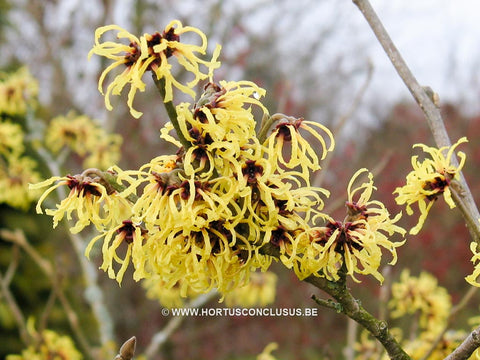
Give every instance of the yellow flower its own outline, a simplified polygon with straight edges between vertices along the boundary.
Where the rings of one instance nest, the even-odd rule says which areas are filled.
[[[466,279],[465,280],[472,285],[480,288],[480,284],[477,280],[480,274],[480,253],[478,250],[478,244],[475,242],[471,242],[470,247],[470,249],[473,254],[471,261],[474,265],[475,267],[473,273],[464,278]]]
[[[394,319],[409,314],[420,313],[419,324],[423,330],[439,333],[446,324],[452,306],[450,297],[446,289],[438,285],[437,279],[429,273],[423,272],[417,277],[410,275],[409,269],[402,271],[399,281],[392,284],[392,297],[388,305],[392,310],[391,315]]]
[[[335,143],[332,134],[328,128],[323,125],[316,122],[307,121],[302,118],[298,119],[285,116],[283,120],[279,123],[269,137],[265,140],[265,145],[268,146],[269,152],[275,161],[290,169],[301,167],[304,179],[308,181],[308,175],[309,171],[315,171],[321,169],[319,161],[324,159],[328,152],[333,150]],[[308,134],[320,145],[320,149],[313,148],[310,141],[305,138],[299,131],[303,129]],[[283,156],[288,143],[289,151],[287,157]]]
[[[265,91],[249,81],[229,82],[221,81],[219,85],[212,83],[208,84],[201,98],[193,108],[187,103],[182,103],[176,106],[177,117],[183,137],[193,145],[185,151],[183,162],[186,174],[201,173],[203,177],[210,177],[214,170],[223,175],[231,175],[231,173],[225,174],[224,170],[229,171],[233,166],[238,170],[240,163],[240,159],[244,151],[251,146],[257,148],[259,144],[255,136],[255,129],[256,123],[249,105],[256,105],[266,114],[266,109],[257,98],[264,95]],[[172,130],[172,125],[168,124],[162,130],[162,137],[180,147],[180,143],[167,133]]]
[[[391,219],[388,211],[380,201],[370,200],[374,188],[372,174],[366,169],[361,169],[353,175],[348,186],[347,216],[344,221],[337,221],[330,217],[326,216],[327,224],[323,227],[314,227],[302,234],[301,238],[307,237],[311,243],[307,248],[304,255],[300,260],[299,275],[302,278],[318,272],[330,280],[336,281],[340,279],[340,273],[344,272],[356,281],[355,274],[372,275],[382,283],[383,277],[378,271],[382,256],[382,248],[386,249],[392,256],[391,264],[395,264],[397,259],[396,248],[404,244],[404,242],[392,242],[386,237],[398,233],[404,236],[405,230],[394,224],[400,219],[401,213]],[[356,188],[352,188],[360,175],[366,172],[369,180]]]
[[[135,269],[133,276],[134,280],[138,281],[146,276],[145,268],[146,256],[143,247],[145,242],[146,232],[140,226],[136,225],[130,220],[124,220],[121,224],[104,231],[99,235],[93,238],[88,245],[85,251],[85,255],[89,258],[91,250],[97,241],[104,237],[102,249],[103,262],[100,268],[108,273],[109,277],[117,280],[120,285],[124,275],[131,260]],[[124,254],[124,258],[122,260],[116,252],[122,244],[126,244],[126,249],[121,249]],[[117,270],[114,263],[119,264],[119,269]]]
[[[215,288],[221,293],[226,293],[236,287],[244,285],[248,279],[252,262],[248,254],[249,250],[246,244],[241,242],[234,231],[227,229],[228,223],[218,221],[207,225],[197,231],[182,232],[181,222],[176,230],[171,232],[165,237],[160,232],[152,233],[146,245],[149,252],[150,265],[154,274],[158,274],[165,283],[167,288],[180,284],[180,294],[183,298],[191,291],[199,293],[205,293]]]
[[[34,200],[38,198],[40,194],[38,191],[28,191],[28,184],[36,182],[40,180],[40,176],[36,171],[37,164],[33,159],[25,157],[15,159],[11,159],[6,169],[0,168],[0,203],[5,203],[13,207],[26,210]]]
[[[33,106],[38,92],[38,82],[32,76],[26,67],[22,67],[15,72],[10,74],[0,73],[0,114],[2,113],[10,116],[25,115],[28,108]]]
[[[167,25],[162,33],[146,34],[138,38],[120,27],[115,25],[102,26],[95,31],[95,45],[89,53],[89,58],[93,53],[115,61],[106,68],[100,77],[98,85],[99,91],[103,94],[103,83],[108,73],[113,69],[123,64],[126,66],[123,72],[115,77],[114,81],[109,84],[105,93],[105,104],[108,110],[112,109],[110,101],[110,94],[119,95],[128,83],[130,87],[127,103],[133,117],[138,118],[143,114],[133,109],[133,101],[137,90],[143,92],[146,84],[141,80],[146,71],[153,71],[158,79],[165,79],[165,102],[171,101],[173,96],[172,85],[195,98],[195,93],[192,89],[199,81],[212,76],[213,69],[218,68],[221,64],[216,60],[221,49],[217,46],[211,61],[201,60],[196,54],[204,55],[207,47],[207,40],[205,35],[198,29],[188,26],[184,27],[179,20],[174,20]],[[176,80],[172,74],[172,65],[168,59],[172,56],[176,57],[179,65],[192,74],[195,78],[185,85]],[[112,30],[117,32],[117,38],[129,40],[129,45],[116,43],[111,41],[99,42],[103,34]],[[201,40],[201,45],[186,44],[180,43],[180,35],[190,32],[197,34]],[[200,71],[200,65],[205,66],[209,72],[205,73]]]
[[[56,209],[47,209],[46,214],[53,217],[53,227],[55,228],[66,214],[68,220],[72,220],[72,213],[76,213],[77,218],[74,226],[69,229],[73,233],[77,233],[90,224],[94,224],[98,230],[102,230],[104,226],[111,224],[115,224],[123,214],[128,205],[125,199],[112,190],[107,191],[104,185],[101,184],[99,178],[81,174],[72,176],[68,175],[64,177],[53,177],[42,182],[30,185],[30,189],[35,190],[50,186],[39,199],[36,208],[37,213],[41,214],[43,213],[41,205],[48,195],[61,186],[67,186],[70,190],[69,196],[56,205]]]
[[[83,358],[79,351],[75,347],[73,340],[67,336],[60,335],[53,331],[48,329],[38,332],[33,328],[33,322],[30,318],[27,323],[27,329],[34,340],[35,344],[30,346],[19,355],[7,355],[6,360],[55,360],[59,359],[66,360],[82,360]]]
[[[0,125],[0,155],[8,159],[16,158],[22,154],[24,150],[24,134],[20,125],[8,122],[2,122]]]
[[[461,159],[458,166],[452,164],[452,158],[455,148],[460,144],[468,141],[464,136],[451,147],[443,147],[438,149],[421,144],[414,145],[414,147],[420,147],[431,158],[426,158],[422,161],[418,160],[418,156],[413,156],[411,161],[413,169],[407,176],[407,183],[402,187],[397,188],[393,193],[397,193],[396,201],[398,205],[406,204],[406,208],[407,214],[412,215],[413,211],[411,205],[417,202],[420,212],[420,216],[417,225],[409,231],[412,234],[418,234],[423,225],[428,213],[434,202],[442,193],[446,202],[450,208],[455,207],[449,187],[452,180],[456,179],[465,162],[466,155],[462,152],[458,152],[457,156]]]
[[[114,164],[119,160],[120,154],[120,146],[122,142],[121,136],[116,134],[109,134],[91,119],[85,115],[77,115],[73,112],[69,112],[66,116],[56,116],[49,124],[45,136],[45,141],[46,145],[53,153],[57,153],[62,149],[66,147],[77,154],[84,159],[83,164],[85,168],[94,167],[106,169]]]
[[[245,286],[236,288],[225,295],[225,302],[226,306],[231,307],[240,306],[246,308],[260,306],[266,306],[274,303],[276,294],[276,290],[277,276],[272,272],[255,272],[250,275],[249,281]]]

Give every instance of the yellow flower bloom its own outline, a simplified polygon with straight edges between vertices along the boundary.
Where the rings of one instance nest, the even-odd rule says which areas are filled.
[[[420,313],[419,324],[424,330],[438,333],[445,326],[452,306],[450,297],[446,289],[438,285],[437,279],[429,273],[423,272],[417,277],[410,275],[409,269],[402,271],[399,281],[392,284],[392,297],[388,305],[392,309],[391,315],[394,319],[409,314]]]
[[[30,189],[35,190],[50,186],[39,199],[36,208],[37,213],[41,214],[43,213],[41,205],[48,195],[61,186],[67,186],[70,190],[69,196],[56,205],[56,209],[47,209],[46,214],[53,217],[53,227],[55,228],[66,214],[68,220],[72,220],[72,213],[76,213],[77,218],[74,226],[69,229],[73,233],[77,233],[90,224],[94,224],[98,230],[102,230],[104,226],[118,222],[123,213],[128,206],[125,199],[120,196],[115,192],[108,193],[104,185],[101,184],[99,178],[85,175],[78,175],[72,176],[68,175],[64,177],[53,177],[42,182],[30,185]]]
[[[7,164],[7,168],[3,169],[0,165],[0,203],[5,203],[13,207],[25,210],[29,207],[32,202],[37,199],[40,195],[38,191],[28,191],[28,184],[40,181],[40,176],[36,171],[37,164],[32,158],[22,157],[21,158],[13,159]]]
[[[226,293],[237,287],[245,284],[251,269],[251,260],[248,256],[248,249],[247,244],[241,244],[234,231],[226,228],[228,224],[220,221],[212,223],[199,230],[182,233],[181,223],[176,231],[170,232],[166,238],[160,233],[152,233],[147,243],[149,258],[153,260],[149,263],[154,274],[158,274],[165,283],[167,288],[180,284],[181,288],[180,293],[183,298],[190,292],[205,293],[215,288],[221,293]],[[245,252],[241,250],[245,247]]]
[[[475,242],[471,242],[470,247],[470,249],[473,254],[471,261],[474,265],[474,270],[472,274],[465,277],[465,280],[470,284],[477,287],[480,287],[480,284],[477,279],[480,275],[480,253],[478,250],[478,244]]]
[[[262,306],[266,306],[274,303],[276,294],[276,290],[277,276],[272,272],[255,272],[250,275],[250,280],[245,286],[236,288],[225,295],[225,302],[226,306],[231,307],[239,306],[244,308]]]
[[[391,264],[395,264],[397,259],[396,248],[404,244],[404,242],[392,242],[386,237],[398,233],[404,236],[405,230],[394,224],[400,219],[401,213],[392,219],[384,205],[380,201],[370,200],[374,188],[372,174],[365,169],[360,169],[353,176],[348,186],[347,216],[344,221],[336,221],[330,217],[326,216],[327,224],[323,227],[314,227],[300,236],[307,237],[311,243],[307,248],[300,262],[298,275],[302,278],[318,272],[330,280],[336,281],[340,279],[339,273],[344,271],[356,281],[355,274],[372,275],[382,283],[383,277],[378,270],[381,262],[382,254],[381,248],[386,249],[392,256]],[[367,172],[368,181],[355,188],[352,187],[361,174]]]
[[[24,149],[24,134],[20,125],[8,122],[2,122],[0,125],[0,156],[4,157],[8,160],[12,158],[17,158],[23,153]]]
[[[172,85],[195,98],[195,93],[192,89],[199,81],[212,76],[212,70],[221,66],[217,59],[221,47],[216,48],[212,60],[208,61],[198,58],[196,54],[204,55],[207,47],[207,40],[205,35],[198,29],[188,26],[183,27],[180,21],[174,20],[167,25],[162,33],[148,34],[138,38],[120,27],[115,25],[110,25],[98,28],[95,33],[95,45],[89,53],[89,58],[93,53],[115,61],[106,68],[100,77],[98,86],[99,90],[103,95],[103,83],[108,73],[113,69],[123,64],[127,67],[121,74],[116,76],[113,82],[109,84],[105,93],[105,104],[108,110],[112,109],[110,101],[110,94],[119,95],[128,83],[130,87],[127,103],[133,117],[138,118],[143,114],[133,109],[133,101],[137,90],[143,92],[146,84],[141,80],[146,71],[153,71],[156,75],[156,79],[165,79],[165,102],[171,101],[173,96]],[[176,57],[179,65],[192,74],[195,78],[185,85],[176,80],[172,74],[172,65],[168,59],[172,56]],[[117,32],[117,38],[129,40],[129,45],[119,44],[111,41],[99,42],[100,38],[107,32],[112,30]],[[180,43],[180,35],[190,32],[195,33],[200,37],[201,45],[186,44]],[[200,65],[207,67],[207,73],[200,71]]]
[[[396,198],[397,204],[401,205],[406,204],[406,208],[407,214],[412,215],[413,211],[411,205],[417,202],[420,212],[420,216],[417,225],[410,230],[410,234],[418,234],[424,223],[430,209],[437,198],[443,194],[445,201],[451,208],[455,207],[449,187],[452,180],[456,179],[465,162],[466,155],[462,152],[458,152],[457,155],[460,159],[459,166],[454,166],[451,161],[455,148],[460,144],[468,141],[464,136],[451,147],[443,147],[438,149],[421,144],[413,145],[420,148],[431,157],[420,161],[417,156],[413,156],[411,161],[413,169],[407,176],[407,184],[398,188],[393,192],[398,194]]]
[[[83,165],[87,168],[92,167],[107,169],[118,161],[120,156],[120,146],[122,142],[121,136],[116,134],[109,134],[91,119],[85,115],[79,115],[71,112],[64,116],[56,116],[49,124],[45,136],[46,147],[56,154],[65,147],[70,149],[84,159]]]
[[[79,351],[75,347],[73,340],[69,337],[60,335],[53,331],[48,329],[46,329],[41,332],[36,331],[33,326],[33,322],[30,318],[27,324],[27,330],[33,338],[36,344],[30,346],[19,355],[7,355],[6,360],[55,360],[59,359],[66,360],[82,360],[83,358]]]
[[[321,169],[319,161],[324,159],[328,152],[333,150],[335,144],[333,136],[329,129],[323,125],[316,122],[308,121],[301,118],[299,119],[289,117],[285,117],[276,127],[269,137],[265,140],[265,145],[268,146],[269,152],[273,158],[281,164],[289,169],[293,169],[300,166],[305,179],[307,179],[309,171],[315,171]],[[313,148],[310,141],[305,138],[300,132],[302,129],[314,139],[320,146],[320,150]],[[290,147],[287,158],[284,155],[287,143]]]
[[[11,74],[0,73],[0,114],[2,113],[10,116],[25,115],[28,108],[33,106],[38,92],[38,83],[30,73],[26,67],[23,67]]]
[[[108,230],[93,238],[88,245],[85,251],[85,255],[89,258],[91,250],[97,241],[104,237],[102,249],[103,262],[100,268],[108,273],[109,277],[117,280],[120,285],[124,275],[131,260],[136,271],[133,274],[134,280],[138,281],[146,276],[145,268],[146,256],[143,247],[145,242],[146,232],[140,226],[136,225],[130,220],[125,220],[119,225],[112,227]],[[122,260],[116,252],[122,244],[126,244],[126,250],[122,249],[122,253],[125,253],[124,258]],[[114,262],[120,265],[118,271],[115,267]]]

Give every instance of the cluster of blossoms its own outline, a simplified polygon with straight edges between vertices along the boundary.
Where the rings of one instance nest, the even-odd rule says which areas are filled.
[[[38,197],[36,193],[28,191],[28,184],[39,181],[40,177],[36,170],[37,164],[34,159],[26,155],[25,140],[25,118],[28,110],[34,106],[38,89],[38,85],[26,68],[22,68],[11,74],[0,74],[0,202],[16,208],[25,209]]]
[[[400,205],[406,205],[407,214],[412,215],[413,211],[411,206],[417,202],[420,213],[418,223],[410,231],[411,234],[418,234],[422,227],[431,208],[436,200],[442,195],[451,209],[456,206],[452,198],[451,188],[452,182],[458,180],[461,170],[465,163],[466,157],[465,153],[458,151],[456,155],[460,161],[454,161],[455,150],[457,146],[468,141],[466,137],[462,137],[454,145],[438,148],[439,149],[422,144],[417,144],[413,147],[420,147],[426,155],[424,159],[419,160],[418,156],[413,156],[411,161],[413,169],[407,176],[405,185],[396,189],[394,193],[397,193],[396,202]],[[480,283],[477,280],[480,274],[480,254],[477,243],[474,241],[470,244],[470,248],[473,254],[471,261],[476,265],[473,273],[465,278],[467,282],[474,286],[480,287]]]
[[[418,234],[424,223],[430,209],[437,198],[442,195],[450,208],[456,207],[452,199],[450,187],[452,180],[458,179],[459,174],[465,162],[466,155],[462,152],[458,152],[457,155],[460,159],[459,165],[453,165],[452,158],[455,149],[458,145],[468,141],[464,136],[451,147],[443,147],[439,149],[422,144],[417,144],[413,147],[419,147],[429,156],[419,161],[418,156],[413,156],[411,161],[413,169],[407,176],[407,183],[402,187],[397,188],[395,191],[398,195],[395,201],[400,205],[406,204],[406,210],[408,215],[412,215],[413,211],[411,205],[417,202],[420,212],[420,216],[417,225],[409,231],[412,234]]]
[[[411,319],[408,334],[404,334],[402,330],[398,328],[389,329],[401,341],[402,346],[412,359],[421,359],[425,358],[439,360],[447,358],[463,341],[468,333],[462,330],[453,330],[445,331],[452,308],[451,298],[446,289],[440,286],[433,275],[423,272],[418,276],[412,276],[409,270],[404,270],[400,275],[399,281],[393,283],[391,289],[391,298],[388,305],[391,318],[395,319],[410,315]],[[390,359],[383,349],[366,331],[361,334],[361,339],[355,345],[355,350],[359,353],[354,359],[359,360]],[[476,350],[469,359],[480,359],[480,350]]]
[[[115,61],[107,67],[101,75],[98,86],[99,91],[105,95],[105,106],[111,111],[110,94],[120,95],[127,83],[130,87],[127,103],[133,117],[138,118],[143,114],[133,109],[133,102],[136,92],[145,90],[145,84],[142,79],[145,72],[150,71],[154,74],[157,80],[163,80],[165,84],[165,102],[171,101],[173,97],[172,86],[195,98],[195,93],[192,88],[197,85],[200,81],[210,77],[214,69],[219,67],[220,63],[216,60],[220,52],[220,47],[217,47],[211,60],[203,60],[196,55],[205,55],[207,48],[207,39],[204,33],[193,27],[183,26],[179,20],[174,20],[166,26],[163,33],[145,34],[139,38],[120,27],[116,25],[110,25],[98,28],[95,33],[95,44],[88,56],[96,54]],[[180,82],[172,75],[173,63],[168,59],[173,56],[177,58],[177,64],[194,76],[186,85]],[[104,93],[103,88],[103,82],[109,72],[120,65],[125,65],[125,70],[112,81]],[[180,43],[180,35],[190,32],[196,34],[201,38],[201,45]],[[111,41],[100,42],[100,38],[108,31],[117,31],[117,39],[128,39],[129,44],[118,43]],[[200,65],[208,69],[207,73],[200,71]]]
[[[21,116],[19,117],[25,116],[28,111],[36,101],[36,97],[38,93],[38,83],[35,78],[31,75],[27,68],[23,67],[12,73],[0,73],[0,114],[9,116],[10,117]]]
[[[409,314],[419,313],[419,325],[423,330],[435,334],[440,332],[446,324],[452,305],[450,296],[445,288],[439,286],[436,278],[429,273],[423,272],[417,277],[410,275],[409,269],[402,271],[400,276],[400,280],[392,285],[392,297],[389,303],[392,318],[399,318]]]
[[[85,115],[78,115],[71,112],[64,116],[58,116],[52,119],[49,123],[45,133],[45,145],[53,154],[57,154],[63,149],[67,148],[78,156],[82,158],[84,167],[97,167],[101,169],[106,169],[119,161],[120,153],[120,146],[122,142],[121,136],[116,134],[109,134],[93,120]]]
[[[418,323],[417,335],[413,338],[410,333],[404,340],[404,348],[413,359],[425,358],[430,352],[429,359],[446,359],[463,341],[468,333],[462,330],[451,330],[444,332],[451,314],[452,306],[451,298],[446,289],[440,286],[433,275],[423,272],[417,277],[411,276],[409,270],[404,270],[401,274],[399,281],[392,285],[392,298],[389,303],[391,310],[391,317],[396,318],[416,314]],[[480,350],[476,350],[469,359],[480,359]]]
[[[355,274],[372,275],[381,282],[382,278],[378,271],[383,249],[391,253],[395,263],[396,250],[403,242],[392,242],[387,238],[395,233],[404,234],[404,230],[396,225],[400,214],[392,218],[383,204],[370,199],[374,188],[371,172],[363,168],[354,175],[348,187],[347,216],[343,221],[336,221],[322,212],[329,190],[311,185],[310,175],[321,168],[320,163],[334,147],[333,135],[326,127],[318,123],[276,114],[271,117],[260,100],[266,91],[250,81],[228,81],[212,82],[213,70],[219,67],[217,47],[211,60],[201,60],[195,54],[204,54],[207,46],[206,37],[200,30],[184,26],[173,20],[162,33],[146,34],[139,39],[115,25],[97,29],[95,45],[90,54],[102,55],[115,61],[100,76],[99,85],[101,92],[105,76],[115,67],[124,64],[126,69],[108,85],[105,95],[106,106],[110,109],[109,94],[119,94],[126,85],[131,85],[127,103],[134,118],[142,115],[131,107],[136,90],[144,91],[142,77],[146,71],[152,72],[156,85],[164,96],[171,121],[161,129],[161,137],[178,148],[176,154],[158,156],[136,170],[124,170],[115,165],[106,172],[89,169],[78,175],[52,178],[31,187],[35,189],[49,187],[38,201],[37,212],[43,212],[41,205],[47,195],[60,186],[67,186],[71,192],[56,208],[45,211],[53,217],[55,227],[65,216],[76,221],[70,231],[77,232],[93,224],[99,233],[86,247],[86,255],[96,252],[96,243],[101,242],[103,261],[100,267],[120,283],[129,264],[133,263],[135,280],[152,278],[167,289],[178,288],[182,296],[216,289],[225,294],[248,283],[253,272],[258,269],[265,271],[276,256],[302,279],[313,274],[337,281],[345,274],[355,278]],[[209,81],[195,103],[172,104],[172,86],[195,98],[194,85],[208,77]],[[193,81],[182,84],[171,75],[172,58],[193,76]],[[129,45],[98,41],[107,30],[117,30],[119,39],[129,39]],[[180,43],[180,34],[191,31],[201,38],[201,46]],[[255,111],[263,114],[260,132],[256,133]],[[355,185],[362,174],[367,176],[366,182]]]
[[[391,264],[395,264],[397,259],[396,248],[403,245],[405,241],[399,242],[393,242],[388,239],[396,233],[404,235],[406,230],[395,224],[401,217],[401,212],[392,218],[382,202],[370,199],[374,189],[373,176],[367,169],[360,169],[352,177],[347,188],[348,199],[346,203],[347,215],[343,221],[338,221],[326,215],[326,226],[312,227],[298,238],[301,243],[305,239],[303,235],[307,235],[305,253],[301,261],[303,268],[310,270],[304,274],[300,268],[301,278],[305,277],[310,275],[311,270],[320,271],[325,275],[327,279],[337,281],[343,273],[349,275],[356,281],[355,274],[372,275],[382,283],[383,277],[378,270],[381,262],[383,248],[392,254]],[[367,180],[356,187],[354,185],[362,174],[367,174]]]
[[[21,354],[17,355],[8,355],[5,360],[50,360],[55,359],[81,360],[84,358],[76,348],[72,339],[68,336],[60,335],[53,331],[48,329],[41,331],[35,330],[32,319],[27,322],[27,329],[29,334],[33,339],[34,344],[23,350]]]

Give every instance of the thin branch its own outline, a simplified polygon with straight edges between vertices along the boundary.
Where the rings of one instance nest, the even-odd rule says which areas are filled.
[[[388,326],[386,322],[377,319],[363,308],[361,304],[354,298],[347,288],[344,283],[328,281],[326,278],[314,276],[306,277],[305,281],[310,283],[320,289],[324,291],[335,299],[341,306],[341,312],[361,325],[371,333],[383,346],[392,360],[412,360],[388,330]]]
[[[18,246],[14,244],[13,250],[13,254],[12,259],[6,272],[4,277],[1,273],[0,276],[0,293],[8,306],[19,329],[20,336],[22,341],[25,345],[29,344],[31,339],[28,332],[26,328],[26,324],[24,316],[13,295],[10,290],[9,286],[10,284],[18,264]],[[0,237],[4,238],[4,230],[0,230]]]
[[[436,143],[438,147],[447,147],[452,145],[441,114],[433,99],[429,94],[432,91],[420,85],[412,73],[398,50],[391,39],[379,18],[368,0],[352,0],[362,13],[382,46],[399,75],[424,113]],[[465,219],[473,240],[480,244],[480,228],[478,222],[480,214],[470,190],[462,172],[460,172],[460,185],[461,191],[455,194],[453,198]],[[457,159],[452,159],[455,165]]]
[[[319,300],[318,304],[335,310],[342,313],[355,321],[371,333],[383,346],[392,360],[412,360],[389,331],[387,323],[377,319],[371,314],[363,308],[359,301],[354,298],[346,286],[345,279],[336,282],[330,281],[323,277],[311,275],[304,280],[330,295],[336,302],[329,302],[329,300]],[[271,244],[265,244],[260,250],[261,254],[273,256],[278,258],[280,254],[279,248]],[[317,297],[311,297],[316,301]]]
[[[449,355],[444,360],[468,360],[475,350],[480,347],[480,327],[478,327],[474,330],[473,330],[460,346],[459,346]]]

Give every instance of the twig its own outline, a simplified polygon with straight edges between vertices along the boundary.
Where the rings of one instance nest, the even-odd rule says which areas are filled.
[[[362,306],[352,295],[347,288],[344,283],[328,281],[326,278],[314,276],[312,275],[304,280],[324,291],[335,299],[341,306],[341,312],[361,325],[371,333],[383,346],[392,360],[412,360],[402,348],[395,338],[389,333],[387,323],[377,319],[362,307]]]
[[[457,347],[452,353],[445,358],[445,360],[464,360],[469,359],[472,354],[476,349],[480,347],[480,327],[478,327],[472,331],[462,344]]]
[[[158,350],[162,345],[180,325],[184,319],[184,316],[177,316],[170,319],[166,326],[160,331],[155,334],[152,339],[145,352],[146,359],[153,358]],[[210,292],[199,296],[187,304],[184,308],[196,308],[200,307],[219,294],[215,291]]]
[[[382,46],[399,75],[424,113],[436,143],[438,147],[451,146],[451,142],[443,121],[443,119],[439,109],[429,95],[427,90],[419,84],[394,44],[368,0],[352,0],[362,13]],[[480,244],[480,230],[478,222],[480,214],[470,190],[462,172],[459,173],[461,191],[455,194],[453,198],[463,215],[473,240]],[[455,166],[456,160],[457,159],[451,159]]]
[[[25,325],[26,324],[25,319],[22,312],[10,290],[9,286],[14,274],[18,264],[18,246],[14,244],[13,250],[13,254],[12,259],[6,272],[4,277],[1,273],[0,276],[0,286],[1,294],[9,308],[17,324],[22,342],[26,345],[29,344],[31,339]],[[0,237],[4,238],[4,230],[0,230]]]

